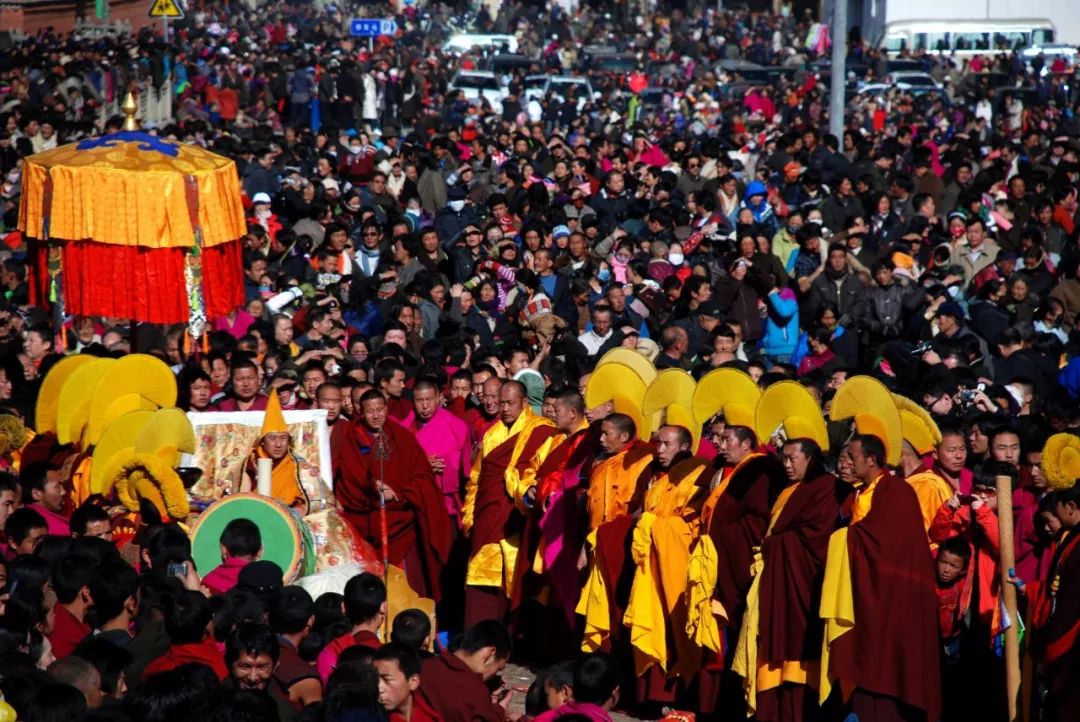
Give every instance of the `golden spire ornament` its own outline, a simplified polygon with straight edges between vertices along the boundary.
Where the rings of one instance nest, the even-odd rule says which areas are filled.
[[[126,117],[123,124],[123,131],[139,131],[139,124],[136,118],[139,108],[137,101],[133,93],[129,90],[120,108]]]

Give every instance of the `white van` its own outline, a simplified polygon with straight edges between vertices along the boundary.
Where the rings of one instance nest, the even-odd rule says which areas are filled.
[[[442,49],[445,54],[460,55],[475,48],[513,53],[518,53],[518,41],[515,35],[507,34],[484,34],[458,33],[450,37],[444,44]]]
[[[887,23],[882,37],[878,44],[891,56],[895,56],[906,50],[914,53],[918,51],[961,57],[983,56],[1019,51],[1031,46],[1053,44],[1055,36],[1055,28],[1052,22],[1046,19],[1026,19],[1000,20],[984,19],[980,20],[907,20]]]

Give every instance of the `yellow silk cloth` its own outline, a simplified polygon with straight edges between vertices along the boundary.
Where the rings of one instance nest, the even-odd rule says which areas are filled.
[[[703,504],[700,519],[701,532],[691,552],[687,567],[687,589],[686,594],[688,613],[686,625],[687,634],[700,648],[709,649],[718,654],[723,654],[722,641],[717,617],[727,621],[727,613],[718,600],[713,599],[717,577],[718,554],[709,532],[713,511],[734,475],[745,465],[763,455],[757,452],[751,452],[733,467],[725,468],[718,483],[711,491]]]
[[[635,442],[625,449],[600,462],[590,471],[587,501],[590,529],[595,529],[599,526],[629,513],[629,504],[635,493],[638,479],[653,460],[651,448],[648,444]]]
[[[584,617],[585,627],[581,647],[583,651],[591,653],[599,650],[603,642],[610,634],[610,611],[606,583],[600,570],[601,565],[595,557],[591,566],[575,612]],[[594,528],[587,537],[586,543],[595,549],[594,553],[597,558],[603,551],[596,547],[596,531]]]
[[[741,632],[735,650],[732,669],[743,678],[747,699],[747,712],[750,717],[756,710],[757,694],[779,686],[784,682],[806,684],[808,680],[808,664],[799,660],[785,660],[775,666],[758,662],[758,641],[760,625],[760,584],[764,563],[760,550],[756,550],[751,569],[753,580],[747,597]],[[772,531],[784,507],[798,487],[797,483],[789,486],[782,491],[774,504],[766,537]]]
[[[702,460],[691,458],[678,463],[655,480],[645,495],[644,512],[633,531],[631,551],[636,567],[628,605],[622,622],[629,628],[635,660],[636,672],[639,676],[655,663],[664,673],[669,671],[668,646],[668,620],[671,619],[673,639],[681,669],[686,667],[687,658],[700,659],[700,649],[692,648],[685,632],[685,607],[682,603],[685,590],[690,547],[697,532],[697,516],[703,489],[697,482],[707,467]]]
[[[523,483],[521,473],[516,467],[534,430],[542,426],[553,426],[551,421],[533,412],[527,405],[510,428],[500,421],[486,432],[481,441],[481,451],[471,470],[466,486],[466,496],[462,512],[463,528],[467,534],[472,530],[480,471],[485,457],[493,450],[516,435],[513,451],[505,470],[505,477],[508,495],[516,500],[521,498],[535,475],[534,463],[538,465],[540,450],[530,462],[531,473]],[[512,588],[512,576],[520,544],[520,535],[514,535],[495,543],[489,543],[480,548],[468,562],[466,580],[466,586],[486,586],[501,587],[508,596]],[[541,451],[547,447],[546,442]]]
[[[933,472],[925,470],[907,477],[906,481],[915,491],[923,518],[924,528],[928,532],[931,524],[938,511],[953,494],[953,490],[947,481]],[[938,545],[931,543],[931,550],[936,549]]]
[[[202,245],[209,247],[232,241],[246,234],[246,221],[241,199],[241,188],[234,161],[196,146],[154,139],[176,149],[176,156],[144,148],[145,143],[119,140],[79,150],[77,142],[29,156],[25,161],[18,228],[30,237],[42,239],[47,237],[73,241],[90,240],[102,243],[153,248],[192,247],[195,236],[186,185],[188,176],[193,178],[197,191],[197,220],[202,232]],[[51,180],[51,201],[46,191],[47,179]]]

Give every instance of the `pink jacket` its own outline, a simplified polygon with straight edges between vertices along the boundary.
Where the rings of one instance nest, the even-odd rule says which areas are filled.
[[[441,488],[448,513],[455,518],[460,518],[462,502],[460,495],[463,480],[468,477],[471,469],[470,459],[471,441],[469,428],[463,421],[444,408],[438,408],[430,421],[416,432],[417,440],[428,455],[441,456],[444,462],[444,472],[434,474],[437,485]],[[416,429],[415,419],[409,426]]]

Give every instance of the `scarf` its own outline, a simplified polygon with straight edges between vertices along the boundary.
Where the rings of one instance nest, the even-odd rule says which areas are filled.
[[[358,248],[357,259],[365,276],[370,277],[374,275],[379,263],[381,252],[379,249],[370,249],[362,245]]]

